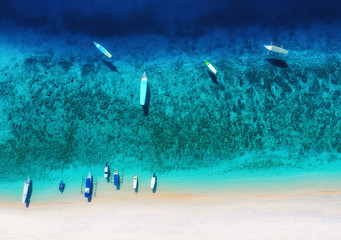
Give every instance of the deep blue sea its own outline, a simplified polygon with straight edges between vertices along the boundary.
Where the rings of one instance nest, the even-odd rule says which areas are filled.
[[[157,173],[159,183],[158,190],[184,193],[217,191],[247,187],[254,189],[271,189],[280,186],[290,189],[303,185],[326,190],[340,190],[341,160],[341,1],[296,1],[196,0],[170,1],[160,0],[118,1],[114,0],[96,1],[35,0],[17,1],[1,0],[0,8],[0,201],[20,201],[25,180],[29,175],[34,185],[32,200],[58,194],[58,184],[62,178],[67,184],[66,192],[80,192],[81,179],[91,172],[101,185],[108,184],[103,177],[104,164],[108,162],[112,170],[118,169],[126,179],[120,188],[130,188],[134,173],[138,174],[147,190],[153,172]],[[140,106],[140,80],[145,71],[148,79],[148,106]],[[279,43],[289,54],[269,53],[264,45]],[[93,41],[98,42],[112,54],[109,59],[94,46]],[[218,70],[214,75],[205,64],[206,59]]]

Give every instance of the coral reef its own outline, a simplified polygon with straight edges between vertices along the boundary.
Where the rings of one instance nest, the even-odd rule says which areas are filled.
[[[54,44],[54,50],[46,53],[30,52],[21,58],[1,59],[1,72],[0,89],[1,105],[0,178],[8,177],[10,169],[16,168],[17,174],[44,168],[61,169],[82,164],[103,164],[106,160],[119,158],[136,159],[144,169],[157,169],[161,171],[202,167],[223,161],[231,161],[231,169],[259,169],[287,167],[300,167],[309,162],[311,157],[327,153],[327,159],[313,164],[322,164],[326,161],[339,161],[341,152],[341,101],[340,96],[341,74],[340,53],[316,52],[317,47],[309,49],[304,54],[295,48],[287,58],[280,58],[281,67],[270,59],[279,56],[267,56],[265,49],[253,47],[259,42],[250,43],[242,34],[220,32],[197,39],[173,40],[158,39],[153,36],[118,39],[124,49],[115,48],[114,64],[107,66],[94,48],[92,54],[68,54],[68,49],[58,48]],[[139,81],[145,70],[150,84],[151,96],[149,115],[145,117],[139,102]],[[218,70],[216,84],[207,73],[203,59],[208,59]],[[254,153],[254,157],[235,165],[232,160],[249,153]],[[327,37],[318,41],[334,42],[333,38]],[[297,30],[294,34],[310,35]],[[230,40],[223,44],[221,39]],[[80,52],[90,51],[81,48]],[[299,46],[306,50],[308,46]],[[70,45],[75,48],[80,46]]]

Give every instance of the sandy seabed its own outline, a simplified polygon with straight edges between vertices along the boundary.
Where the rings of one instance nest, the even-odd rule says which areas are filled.
[[[97,197],[89,204],[86,199],[72,202],[57,202],[46,204],[33,204],[28,208],[20,204],[0,204],[0,230],[2,234],[1,239],[109,239],[197,239],[289,239],[325,239],[332,240],[341,238],[341,197],[340,192],[317,192],[312,194],[256,195],[184,195],[167,193],[150,195],[144,194],[131,198],[122,196],[118,199],[113,196]]]

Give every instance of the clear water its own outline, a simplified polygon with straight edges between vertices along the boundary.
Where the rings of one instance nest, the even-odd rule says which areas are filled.
[[[301,185],[308,186],[319,184],[319,189],[340,190],[341,142],[341,63],[341,33],[339,24],[312,23],[306,26],[276,28],[257,25],[245,27],[215,28],[196,37],[186,36],[176,38],[154,33],[124,36],[110,36],[105,38],[81,33],[73,35],[66,32],[48,33],[44,30],[13,26],[2,25],[0,65],[0,194],[2,201],[20,201],[25,178],[30,175],[34,185],[32,201],[46,201],[58,197],[58,184],[62,178],[67,184],[64,199],[74,193],[79,195],[81,179],[90,171],[98,180],[100,193],[105,195],[103,172],[105,163],[110,162],[111,170],[118,169],[123,173],[126,180],[122,185],[121,190],[131,189],[132,179],[135,173],[139,174],[143,191],[147,191],[151,175],[156,172],[158,176],[158,191],[181,193],[205,193],[227,191],[231,189],[294,189]],[[149,113],[146,117],[139,103],[139,87],[143,71],[147,74],[151,92]],[[263,46],[272,40],[279,40],[290,53],[286,56],[268,54]],[[114,56],[109,60],[95,48],[92,41],[98,41]],[[208,60],[218,71],[216,81],[209,76],[204,60]]]

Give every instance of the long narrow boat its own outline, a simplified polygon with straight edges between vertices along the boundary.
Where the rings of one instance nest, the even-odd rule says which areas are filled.
[[[136,190],[137,186],[137,184],[138,178],[136,174],[135,174],[133,182],[133,189]]]
[[[96,47],[105,55],[109,58],[113,57],[112,56],[103,46],[96,42],[93,42]]]
[[[153,189],[155,188],[156,176],[156,174],[154,173],[151,179],[151,183],[150,188]]]
[[[117,170],[115,170],[114,177],[114,185],[117,186],[118,186],[119,182],[119,174]]]
[[[62,194],[63,193],[65,186],[65,184],[62,179],[59,185],[59,190]]]
[[[264,45],[264,47],[270,51],[278,53],[287,54],[288,54],[288,50],[285,50],[282,45],[278,46],[274,45],[274,43],[269,44],[271,45]]]
[[[146,96],[147,92],[147,77],[145,72],[144,71],[142,78],[141,77],[140,92],[140,105],[145,105]]]
[[[215,74],[217,73],[217,71],[213,66],[213,65],[209,63],[209,62],[205,60],[205,62],[209,69]]]
[[[109,167],[107,163],[106,164],[104,170],[104,178],[108,178],[109,176]]]
[[[86,179],[85,190],[85,197],[88,198],[90,197],[91,187],[91,174],[89,170],[88,178]]]
[[[23,191],[22,202],[23,203],[25,203],[27,199],[28,192],[30,183],[30,180],[28,176],[27,179],[24,185]]]

